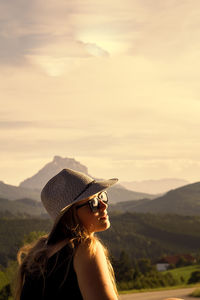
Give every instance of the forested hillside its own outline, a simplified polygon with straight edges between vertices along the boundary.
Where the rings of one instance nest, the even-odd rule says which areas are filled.
[[[199,252],[200,246],[200,217],[171,215],[158,215],[148,214],[126,213],[125,214],[113,215],[111,219],[112,226],[110,230],[100,234],[112,250],[114,255],[118,256],[121,250],[125,250],[133,258],[149,257],[154,260],[163,255],[164,254]]]
[[[168,254],[177,253],[181,254],[186,253],[195,253],[199,252],[200,246],[200,217],[169,215],[162,216],[160,215],[146,214],[127,213],[121,214],[111,215],[110,218],[112,226],[109,230],[99,234],[99,235],[111,251],[111,254],[115,257],[119,257],[121,251],[124,250],[128,253],[131,259],[147,257],[155,260],[164,254]],[[50,219],[32,218],[28,217],[20,218],[9,216],[6,217],[2,215],[0,221],[0,265],[6,265],[7,261],[11,259],[15,259],[17,251],[21,244],[25,234],[27,234],[32,231],[43,231],[48,232],[51,228],[52,223]]]

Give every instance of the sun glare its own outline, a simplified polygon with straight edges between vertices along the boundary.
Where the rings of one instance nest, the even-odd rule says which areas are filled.
[[[112,37],[108,35],[105,34],[107,33],[91,32],[83,32],[78,35],[78,39],[87,44],[94,45],[95,45],[103,50],[111,55],[118,54],[124,51],[125,49],[124,45],[121,43],[112,39]]]

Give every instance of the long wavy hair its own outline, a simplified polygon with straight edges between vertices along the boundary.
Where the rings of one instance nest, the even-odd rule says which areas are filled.
[[[117,295],[117,290],[115,280],[114,272],[111,264],[109,258],[109,254],[107,249],[97,237],[93,235],[89,235],[85,228],[79,223],[78,217],[76,213],[76,208],[74,204],[70,209],[68,209],[62,217],[56,228],[56,230],[50,241],[48,241],[48,235],[44,235],[35,242],[25,245],[18,251],[17,258],[19,265],[16,281],[14,300],[20,300],[20,298],[26,274],[38,274],[44,278],[45,278],[45,272],[48,260],[51,255],[52,251],[59,242],[65,242],[65,246],[70,257],[72,257],[77,248],[80,243],[86,243],[91,254],[95,253],[97,242],[101,243],[104,251],[107,262],[110,275],[114,290]],[[70,268],[67,268],[66,273],[65,279],[66,279],[68,270]]]

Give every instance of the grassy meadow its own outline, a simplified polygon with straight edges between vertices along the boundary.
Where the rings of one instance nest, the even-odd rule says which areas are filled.
[[[162,287],[153,288],[149,289],[150,288],[137,290],[136,289],[128,290],[120,290],[119,293],[121,294],[125,294],[142,292],[146,292],[164,290],[171,290],[181,288],[186,288],[195,287],[196,285],[197,288],[193,293],[191,296],[198,297],[200,297],[200,283],[194,284],[187,284],[188,280],[193,272],[198,271],[200,271],[200,265],[192,265],[194,266],[189,266],[176,268],[171,270],[161,272],[164,274],[169,273],[171,273],[173,277],[177,280],[178,284],[176,286]]]
[[[181,267],[166,271],[162,272],[165,273],[170,272],[175,279],[181,283],[182,282],[184,286],[187,283],[192,273],[192,272],[199,271],[200,271],[200,265],[191,265],[193,266],[189,266]]]

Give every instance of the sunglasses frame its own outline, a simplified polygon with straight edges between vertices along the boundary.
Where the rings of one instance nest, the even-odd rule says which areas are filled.
[[[100,201],[101,201],[106,204],[108,204],[108,196],[106,191],[102,191],[104,192],[101,192],[96,196],[86,202],[86,203],[78,205],[77,207],[76,205],[76,209],[78,209],[84,206],[89,205],[90,208],[93,213],[97,212],[99,210],[100,206]],[[102,200],[99,196],[103,193],[105,193],[107,198],[107,200]],[[96,198],[98,201],[98,205],[94,207],[92,203],[92,201]]]

